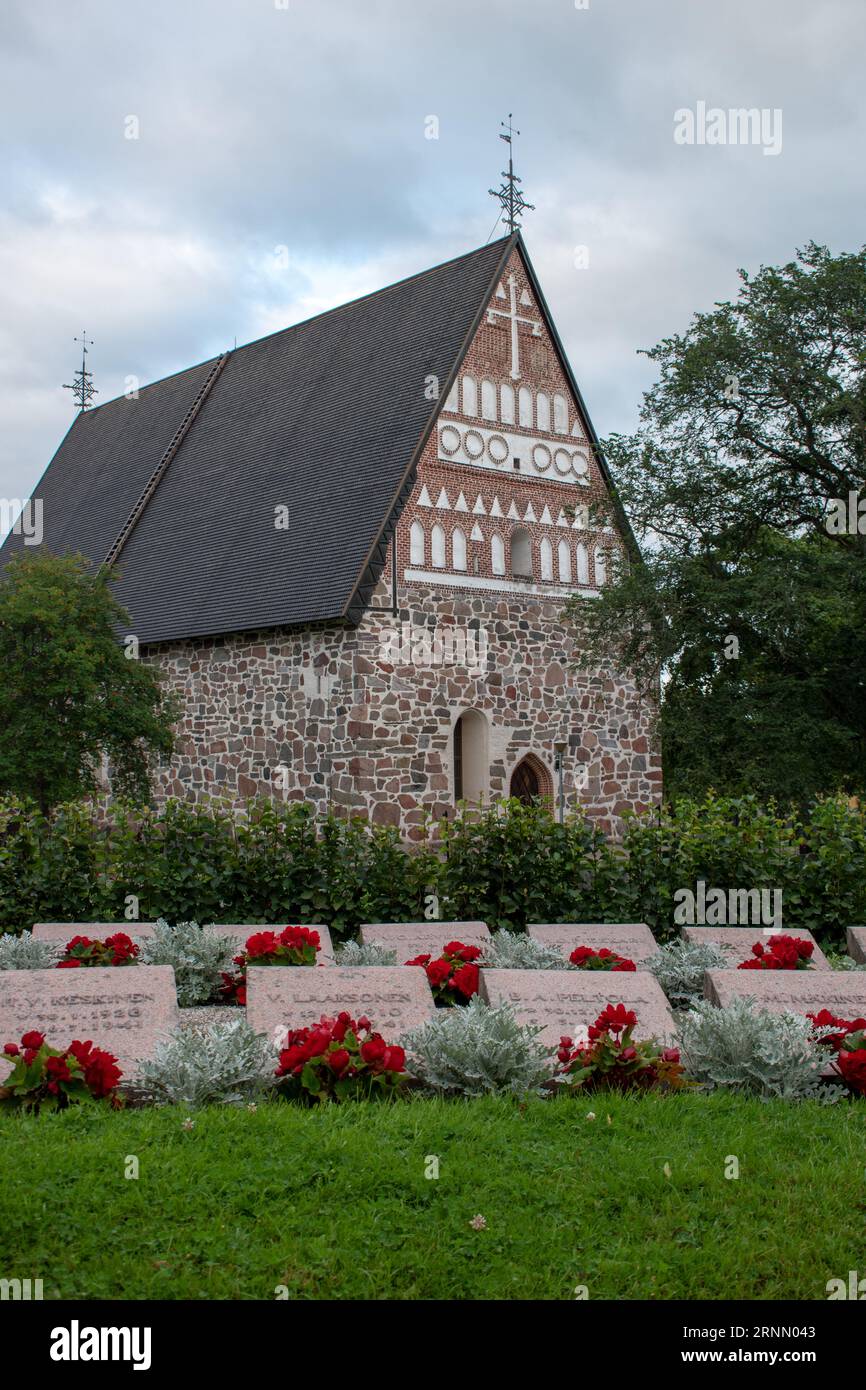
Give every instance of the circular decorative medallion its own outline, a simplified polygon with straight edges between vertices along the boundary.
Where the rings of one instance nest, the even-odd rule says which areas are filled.
[[[565,448],[557,448],[554,455],[554,461],[556,469],[560,474],[566,474],[571,470],[572,464],[572,456]]]
[[[468,430],[464,437],[463,444],[465,452],[469,457],[474,459],[480,457],[484,451],[484,442],[480,433],[475,430]]]
[[[439,442],[442,446],[442,453],[456,453],[460,446],[460,431],[455,429],[452,425],[443,425],[442,429],[439,433]]]
[[[544,472],[550,466],[551,460],[551,452],[547,445],[542,443],[538,443],[533,446],[532,453],[532,460],[537,470]]]
[[[440,436],[440,444],[443,451],[448,454],[452,454],[456,453],[460,446],[461,438],[459,431],[454,427],[450,425],[446,425],[441,429]]]
[[[489,456],[495,463],[500,464],[504,462],[508,457],[509,451],[507,442],[501,435],[495,434],[489,438],[487,445],[487,451]]]
[[[585,453],[578,451],[573,455],[572,462],[573,471],[576,477],[584,481],[588,481],[589,473],[589,460]]]

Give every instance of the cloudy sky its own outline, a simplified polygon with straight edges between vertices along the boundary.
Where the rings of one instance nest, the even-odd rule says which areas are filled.
[[[654,369],[635,353],[685,326],[691,313],[736,293],[736,269],[783,261],[810,238],[849,251],[864,241],[863,151],[866,145],[862,68],[866,10],[863,0],[442,0],[154,0],[1,0],[0,31],[0,499],[28,496],[74,417],[68,382],[78,362],[74,338],[84,326],[95,341],[90,360],[101,402],[123,392],[128,376],[145,383],[468,250],[499,234],[489,188],[498,183],[506,148],[497,138],[500,118],[515,112],[517,167],[536,212],[525,217],[526,241],[598,431],[630,429]],[[674,112],[751,107],[781,112],[781,147],[676,143]],[[587,247],[588,266],[576,266],[575,247]]]

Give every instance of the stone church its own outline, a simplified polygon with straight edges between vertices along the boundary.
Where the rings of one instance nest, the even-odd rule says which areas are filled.
[[[304,322],[78,415],[38,486],[46,546],[115,567],[117,596],[131,614],[128,634],[141,658],[159,664],[182,705],[175,755],[155,776],[157,798],[222,799],[239,808],[251,797],[303,800],[421,836],[426,817],[452,814],[456,803],[542,796],[567,810],[578,804],[614,833],[623,810],[647,807],[661,795],[661,761],[652,736],[652,710],[626,673],[582,665],[578,627],[562,615],[569,597],[591,604],[616,567],[637,552],[519,230],[491,244]],[[0,563],[22,542],[12,534],[3,547]]]

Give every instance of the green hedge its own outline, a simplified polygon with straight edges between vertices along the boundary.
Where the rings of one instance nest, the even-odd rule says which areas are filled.
[[[441,919],[477,919],[517,930],[534,921],[646,921],[661,939],[674,934],[674,892],[703,880],[709,887],[782,889],[785,929],[808,928],[825,944],[842,945],[846,924],[866,921],[866,819],[861,809],[842,798],[820,800],[805,819],[747,798],[707,798],[628,818],[622,842],[610,842],[593,823],[578,815],[561,825],[544,809],[506,802],[482,814],[462,814],[433,828],[425,845],[406,848],[391,828],[369,828],[362,821],[315,817],[305,805],[251,804],[244,818],[213,807],[202,809],[173,801],[162,811],[117,809],[101,824],[94,809],[80,803],[63,807],[46,818],[31,805],[12,799],[0,800],[0,925],[19,931],[40,920],[123,921],[129,895],[139,898],[139,918],[257,923],[294,921],[329,924],[338,939],[352,935],[359,922],[423,919],[427,894],[436,893]]]

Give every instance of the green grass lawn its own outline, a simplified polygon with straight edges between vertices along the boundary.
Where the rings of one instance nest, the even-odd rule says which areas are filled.
[[[393,1105],[358,1104],[313,1111],[262,1103],[256,1112],[216,1108],[196,1112],[192,1131],[182,1129],[183,1109],[133,1110],[120,1114],[80,1109],[31,1119],[7,1113],[0,1120],[0,1277],[43,1278],[46,1299],[270,1299],[281,1284],[292,1299],[573,1299],[577,1285],[586,1285],[590,1299],[824,1299],[826,1281],[863,1266],[866,1243],[866,1105],[767,1104],[724,1095],[536,1100],[414,1101]],[[439,1157],[439,1180],[424,1177],[429,1155]],[[125,1178],[128,1156],[138,1157],[139,1178]],[[739,1179],[725,1178],[731,1154],[739,1160]],[[486,1230],[469,1225],[476,1213],[486,1217]]]

